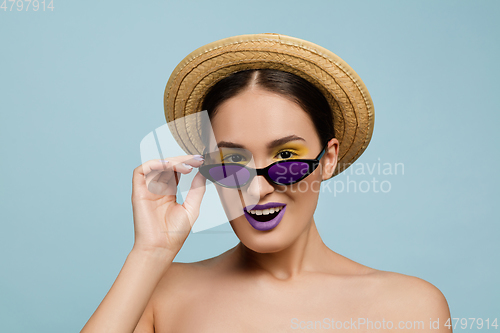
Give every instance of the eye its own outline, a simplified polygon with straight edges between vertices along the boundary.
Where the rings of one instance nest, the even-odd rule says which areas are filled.
[[[224,158],[224,162],[229,163],[241,163],[244,159],[245,157],[241,155],[237,154],[234,154],[227,156]]]
[[[281,159],[287,159],[292,158],[295,154],[293,152],[286,150],[284,151],[282,151],[277,154],[277,157]]]

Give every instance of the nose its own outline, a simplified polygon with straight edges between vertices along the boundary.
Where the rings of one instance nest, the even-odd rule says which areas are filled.
[[[255,176],[250,183],[247,188],[245,192],[250,197],[248,198],[253,204],[258,202],[267,195],[271,193],[275,190],[274,186],[268,182],[264,176]]]

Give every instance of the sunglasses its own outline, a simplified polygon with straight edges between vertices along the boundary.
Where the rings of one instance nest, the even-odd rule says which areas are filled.
[[[291,159],[279,161],[273,163],[264,168],[258,169],[251,168],[239,163],[225,163],[207,164],[203,164],[199,169],[200,173],[205,177],[218,185],[229,188],[239,188],[244,186],[250,182],[256,176],[264,176],[268,182],[278,185],[292,185],[302,180],[312,173],[318,166],[321,159],[326,151],[327,145],[326,145],[315,159]],[[217,154],[217,152],[203,155],[206,157],[212,154]]]

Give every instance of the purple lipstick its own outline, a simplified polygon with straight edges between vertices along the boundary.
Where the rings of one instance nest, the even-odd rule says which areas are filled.
[[[246,218],[253,228],[257,230],[262,231],[270,230],[274,228],[279,224],[282,219],[286,209],[286,204],[275,202],[271,202],[261,205],[251,205],[244,208],[244,213]]]

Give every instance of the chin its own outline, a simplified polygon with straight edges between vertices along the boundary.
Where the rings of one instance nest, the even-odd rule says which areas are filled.
[[[286,249],[292,245],[303,232],[307,225],[297,225],[288,219],[284,218],[275,228],[265,231],[261,231],[254,229],[246,219],[244,215],[238,218],[230,221],[231,226],[236,235],[244,246],[253,251],[259,253],[275,253]]]

